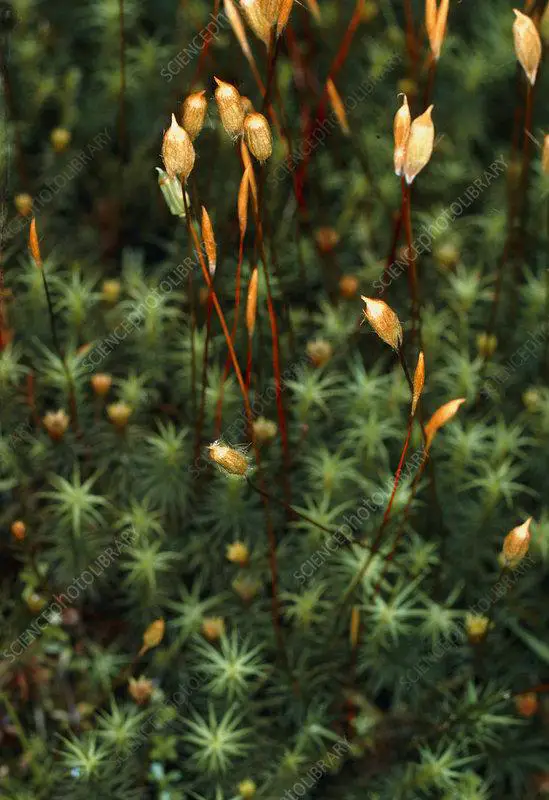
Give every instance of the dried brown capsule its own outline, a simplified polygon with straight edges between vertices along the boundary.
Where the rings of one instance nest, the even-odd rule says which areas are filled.
[[[411,121],[411,117],[407,97],[404,93],[402,105],[395,114],[393,127],[394,137],[394,167],[396,176],[401,176],[403,171],[407,145],[410,133]]]
[[[246,315],[246,324],[250,340],[253,335],[255,328],[257,309],[258,279],[258,270],[256,266],[252,272],[249,283],[247,296]]]
[[[202,236],[206,252],[208,263],[210,276],[214,276],[216,269],[216,243],[212,224],[208,213],[204,205],[202,208]]]
[[[249,466],[248,457],[239,449],[226,445],[221,440],[217,440],[207,447],[210,459],[220,467],[227,474],[243,476],[247,473]]]
[[[164,135],[162,146],[162,157],[166,171],[170,177],[179,176],[185,181],[188,177],[193,169],[195,158],[195,152],[189,135],[186,130],[179,125],[174,115],[172,113],[172,121],[170,126]]]
[[[430,105],[426,111],[412,122],[409,136],[407,144],[404,165],[404,173],[407,183],[410,185],[418,174],[426,165],[429,161],[433,150],[434,140],[434,127],[431,116],[433,105]]]
[[[266,3],[261,0],[241,0],[240,4],[246,19],[250,27],[256,36],[267,46],[269,45],[271,27],[277,20],[269,18],[269,9],[265,7]]]
[[[533,86],[535,82],[542,55],[542,47],[540,35],[532,19],[517,9],[513,9],[516,16],[513,26],[513,31],[515,51],[518,60],[523,68],[529,82]]]
[[[414,415],[423,390],[425,378],[425,369],[424,356],[423,352],[420,351],[417,364],[413,379],[413,391],[411,411],[412,416]]]
[[[521,562],[528,552],[531,535],[529,529],[532,519],[530,516],[522,525],[516,527],[509,532],[504,540],[501,555],[501,559],[504,566],[514,568]]]
[[[239,188],[237,203],[240,236],[243,238],[245,234],[247,226],[247,221],[249,190],[249,168],[246,168],[243,173]]]
[[[181,124],[189,136],[191,140],[195,139],[201,131],[204,124],[207,108],[207,101],[204,90],[188,95],[183,102],[181,108]]]
[[[245,115],[242,106],[241,97],[238,91],[234,86],[215,77],[217,85],[215,92],[215,97],[222,123],[225,130],[231,137],[235,138],[241,135],[243,131],[244,119]]]
[[[38,237],[36,227],[36,222],[35,218],[33,218],[30,225],[29,236],[29,248],[31,252],[32,257],[38,269],[42,269],[43,264],[40,252],[39,245]]]
[[[435,61],[439,59],[441,50],[445,35],[449,8],[449,0],[441,0],[440,7],[437,8],[436,0],[426,0],[426,9],[425,16],[426,28],[432,53]]]
[[[272,153],[272,137],[270,127],[266,118],[261,114],[257,112],[253,112],[245,117],[244,122],[244,130],[246,143],[250,151],[255,158],[262,163],[268,159]]]
[[[461,405],[465,402],[465,398],[459,398],[450,401],[438,408],[429,420],[425,425],[425,451],[428,451],[438,430],[453,418]]]
[[[437,13],[437,0],[426,0],[425,5],[425,25],[429,40],[431,40],[436,25]]]
[[[397,351],[402,343],[403,335],[401,323],[396,313],[383,301],[360,296],[365,305],[364,312],[364,316],[379,337]]]
[[[259,213],[258,204],[258,190],[252,160],[250,156],[250,151],[243,137],[241,140],[241,152],[243,164],[248,176],[248,181],[249,189],[251,194],[253,207],[256,215]]]
[[[330,77],[326,83],[326,88],[329,100],[335,115],[342,131],[346,136],[350,135],[350,129],[347,118],[344,104],[332,79]]]
[[[279,7],[277,22],[277,36],[280,36],[289,19],[293,5],[294,0],[281,0]]]

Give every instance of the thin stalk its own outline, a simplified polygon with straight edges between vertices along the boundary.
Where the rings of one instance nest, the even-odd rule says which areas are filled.
[[[56,318],[45,272],[43,265],[41,265],[40,270],[47,303],[51,331],[55,349],[62,364],[67,381],[69,400],[69,409],[72,423],[76,433],[79,433],[78,424],[78,416],[75,389],[74,382],[67,365],[67,363],[61,348],[57,332]]]
[[[405,37],[407,50],[412,70],[412,74],[415,75],[417,71],[417,64],[418,56],[416,42],[412,4],[411,0],[404,0],[404,6],[406,30]]]
[[[522,255],[526,232],[528,204],[528,180],[530,168],[531,152],[531,131],[533,116],[534,86],[527,82],[525,106],[525,117],[523,137],[521,178],[519,202],[520,206],[521,221],[520,236],[518,245],[519,257]]]
[[[211,294],[212,300],[222,328],[223,333],[227,343],[229,353],[242,394],[246,412],[249,422],[250,430],[251,426],[252,414],[248,396],[242,375],[225,318],[217,297],[209,271],[204,260],[199,240],[190,218],[190,213],[186,196],[185,191],[183,191],[183,195],[186,214],[187,226],[189,234],[192,239],[207,286]]]
[[[401,206],[395,217],[393,229],[393,233],[390,250],[387,259],[385,267],[385,273],[390,276],[390,269],[394,262],[396,257],[396,250],[397,248],[403,221],[403,217],[402,202]],[[385,287],[383,284],[380,293],[381,295],[385,291]]]
[[[407,245],[406,257],[408,269],[409,287],[411,299],[411,309],[412,323],[411,340],[413,346],[417,333],[421,344],[420,319],[420,307],[417,272],[416,259],[413,253],[412,244],[411,199],[411,187],[407,185],[404,176],[401,177],[402,200],[402,211],[406,236],[406,247]]]
[[[240,311],[241,289],[241,273],[243,258],[245,232],[240,231],[239,252],[235,282],[235,298],[234,315],[231,336],[233,342],[235,341]],[[230,359],[227,357],[221,379],[216,409],[216,430],[218,435],[221,431],[222,419],[222,409],[224,390],[224,386],[229,373],[230,365]],[[246,380],[246,386],[249,387],[249,382]]]
[[[247,482],[254,491],[276,503],[287,511],[323,531],[330,534],[334,534],[339,530],[335,527],[331,528],[320,523],[308,515],[296,509],[296,508],[282,500],[277,498],[265,490],[258,487],[247,477]]]
[[[254,206],[254,214],[256,218],[257,236],[261,261],[267,289],[267,303],[272,342],[272,355],[275,384],[275,395],[278,419],[285,465],[284,480],[286,495],[289,500],[290,496],[288,477],[290,466],[290,458],[285,411],[282,396],[282,387],[280,363],[279,336],[276,314],[273,303],[263,237],[263,227],[260,212],[256,212]],[[259,188],[260,202],[260,208],[264,208],[261,202],[263,194],[263,179]]]
[[[253,444],[258,470],[260,472],[260,454],[254,440],[252,423],[253,419],[248,392],[245,384],[227,324],[221,307],[208,269],[205,263],[199,240],[191,220],[185,191],[183,186],[183,195],[188,226],[188,230],[193,242],[204,278],[210,292],[215,309],[220,322],[243,399],[247,420],[249,437]],[[272,591],[272,621],[278,645],[279,653],[290,671],[280,622],[280,610],[278,594],[278,570],[276,552],[276,539],[271,520],[268,499],[263,497],[269,545],[269,557]]]
[[[195,86],[200,79],[209,51],[210,45],[213,40],[213,36],[206,26],[206,31],[207,35],[199,57],[196,71],[191,82],[191,86]],[[216,25],[219,12],[219,7],[220,3],[219,0],[214,0],[214,9],[212,15],[212,22]]]
[[[430,105],[432,95],[435,81],[437,65],[437,61],[433,57],[431,52],[429,55],[429,61],[427,81],[424,96],[423,103],[423,107],[426,108]]]
[[[384,532],[389,520],[394,500],[400,479],[405,458],[409,445],[414,417],[410,416],[408,423],[407,432],[404,444],[401,453],[398,466],[394,476],[392,492],[379,529],[372,546],[369,552],[345,593],[340,604],[340,613],[344,610],[349,600],[360,582],[366,573],[373,559],[381,547]]]

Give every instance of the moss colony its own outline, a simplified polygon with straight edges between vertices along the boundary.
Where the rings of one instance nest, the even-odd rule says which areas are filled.
[[[72,4],[55,0],[0,2],[0,74],[3,86],[0,133],[0,541],[1,545],[0,796],[12,800],[422,800],[527,800],[549,794],[549,483],[549,137],[547,56],[549,12],[546,2],[396,0],[181,0],[97,0]]]

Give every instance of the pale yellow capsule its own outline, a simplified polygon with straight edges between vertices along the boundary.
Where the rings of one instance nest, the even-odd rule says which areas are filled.
[[[428,451],[438,430],[453,418],[461,405],[465,402],[465,398],[459,398],[450,401],[444,404],[436,410],[425,426],[424,430],[426,439],[425,446],[425,450]]]
[[[266,118],[261,114],[257,112],[253,112],[245,117],[244,122],[244,132],[247,145],[250,151],[255,158],[262,163],[268,159],[272,153],[272,137],[270,127]]]
[[[293,5],[294,0],[281,0],[280,7],[278,15],[277,24],[277,36],[280,36],[289,19]]]
[[[424,356],[423,352],[420,351],[417,364],[413,379],[413,393],[411,411],[412,416],[414,415],[423,390],[425,379],[425,369]]]
[[[402,327],[399,319],[396,313],[384,301],[360,296],[365,305],[364,312],[364,316],[379,337],[394,349],[398,351],[402,343],[403,335]]]
[[[179,125],[174,115],[172,113],[172,121],[170,126],[164,135],[162,146],[162,157],[166,171],[170,177],[179,176],[184,180],[188,178],[193,168],[195,159],[195,152],[189,135],[186,130]]]
[[[245,114],[242,106],[241,97],[237,89],[232,85],[215,77],[217,85],[215,92],[215,97],[222,123],[226,131],[231,137],[236,138],[242,134]]]
[[[449,7],[449,0],[441,0],[440,7],[437,8],[436,0],[426,0],[425,23],[432,54],[436,62],[439,59],[442,46],[445,36]]]
[[[186,97],[182,104],[181,111],[181,124],[193,141],[196,138],[202,129],[204,124],[207,108],[207,100],[205,96],[205,90],[193,93]]]
[[[350,129],[347,118],[344,104],[332,79],[330,77],[327,81],[326,86],[328,97],[341,129],[346,136],[350,135]]]
[[[268,17],[269,11],[264,6],[266,5],[260,0],[241,0],[240,4],[246,19],[251,29],[258,38],[267,46],[269,45],[271,27],[276,22]]]
[[[258,272],[257,267],[253,269],[250,279],[248,289],[246,311],[246,324],[250,340],[253,335],[255,328],[257,309],[258,279]]]
[[[426,111],[412,122],[408,139],[404,164],[404,175],[409,186],[415,178],[430,160],[433,149],[434,141],[434,127],[431,116],[433,105],[430,105]]]
[[[214,276],[216,269],[216,243],[212,223],[206,208],[202,205],[202,236],[206,252],[208,263],[210,276]]]
[[[208,447],[209,458],[215,463],[224,471],[229,474],[243,476],[248,472],[249,464],[247,457],[239,450],[229,446],[218,440],[217,440]]]
[[[407,97],[404,93],[402,105],[395,114],[393,127],[394,137],[394,167],[396,176],[401,176],[403,171],[407,145],[410,133],[411,123],[411,117]]]
[[[502,560],[506,566],[515,567],[521,562],[528,552],[531,535],[529,529],[532,519],[530,516],[522,525],[516,527],[509,532],[504,540],[502,550]]]
[[[513,26],[513,31],[515,50],[517,58],[523,68],[529,82],[533,86],[536,80],[537,72],[541,61],[542,49],[541,39],[538,31],[532,19],[517,9],[513,9],[516,16]]]

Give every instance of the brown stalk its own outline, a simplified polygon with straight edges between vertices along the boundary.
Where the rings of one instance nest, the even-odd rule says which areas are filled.
[[[69,400],[69,406],[71,422],[77,435],[79,433],[77,407],[74,382],[69,370],[59,341],[55,314],[43,263],[40,250],[35,218],[33,217],[30,225],[29,238],[29,247],[33,259],[37,268],[41,274],[48,310],[51,331],[55,349],[63,366],[67,381]]]
[[[412,346],[415,341],[416,333],[419,332],[419,339],[421,345],[421,336],[419,318],[420,309],[418,287],[416,260],[412,250],[412,241],[411,204],[411,187],[406,185],[404,176],[401,177],[402,199],[402,214],[404,221],[407,248],[406,255],[411,303],[412,328],[411,335]]]
[[[244,169],[239,191],[238,202],[239,230],[239,252],[235,283],[235,298],[234,315],[231,336],[234,343],[239,319],[241,290],[241,272],[243,259],[244,243],[247,226],[247,209],[251,176],[254,172],[244,164]],[[228,357],[224,366],[216,408],[216,431],[219,436],[222,423],[222,410],[224,387],[230,368],[230,361]],[[246,146],[242,140],[241,146],[243,153]],[[249,389],[249,380],[247,376],[246,385]]]
[[[253,436],[253,417],[247,389],[241,371],[228,327],[207,267],[205,263],[198,237],[191,220],[185,191],[183,186],[183,193],[188,231],[195,248],[203,275],[211,296],[213,304],[220,322],[243,399],[247,421],[249,438],[253,445],[255,457],[261,482],[262,482],[260,454]],[[278,594],[278,571],[276,551],[276,537],[273,529],[268,498],[263,497],[269,545],[269,559],[271,576],[272,596],[272,621],[280,655],[288,667],[288,661],[280,621],[280,610]]]

